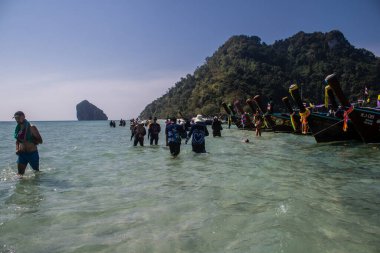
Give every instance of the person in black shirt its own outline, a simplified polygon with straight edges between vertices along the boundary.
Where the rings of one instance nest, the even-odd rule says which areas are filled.
[[[160,124],[158,122],[157,124],[157,119],[158,118],[154,117],[153,122],[149,124],[148,129],[148,140],[150,137],[150,145],[153,145],[153,140],[155,144],[156,145],[158,144],[159,134],[161,130]]]
[[[144,146],[144,136],[146,135],[146,131],[144,125],[141,121],[138,121],[138,124],[135,126],[134,131],[134,146],[138,146],[137,145],[139,142],[140,146]]]
[[[212,123],[213,137],[219,136],[220,138],[221,136],[221,130],[223,129],[221,123],[215,115],[213,122]]]

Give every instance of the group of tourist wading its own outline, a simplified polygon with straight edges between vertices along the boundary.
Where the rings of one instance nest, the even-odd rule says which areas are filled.
[[[379,94],[376,108],[371,108],[362,103],[350,103],[341,88],[336,74],[326,76],[325,104],[320,106],[303,103],[297,84],[290,85],[289,92],[298,109],[294,111],[287,96],[282,99],[289,113],[273,113],[274,102],[270,99],[265,109],[261,100],[261,96],[257,95],[247,100],[246,103],[254,113],[250,114],[244,111],[239,100],[235,100],[233,104],[221,103],[227,114],[226,121],[229,129],[232,122],[240,129],[256,130],[256,136],[261,136],[261,130],[277,132],[285,132],[298,134],[313,135],[317,142],[347,141],[356,140],[366,143],[380,143],[380,96]],[[206,153],[205,139],[209,134],[205,120],[202,115],[198,115],[190,121],[174,118],[166,119],[165,136],[165,144],[169,147],[171,155],[175,157],[180,153],[181,142],[184,138],[186,143],[191,138],[192,151],[196,153]],[[19,177],[23,175],[28,164],[36,171],[39,171],[39,154],[36,146],[42,143],[42,138],[37,128],[28,122],[25,118],[25,114],[20,110],[13,115],[17,123],[14,134],[16,141],[16,151]],[[134,146],[143,145],[146,134],[150,141],[150,145],[158,145],[159,135],[162,129],[156,117],[150,119],[144,122],[138,119],[130,121],[131,138]],[[210,122],[206,122],[212,125],[212,133],[214,137],[221,136],[222,124],[217,116]],[[121,119],[119,126],[126,126],[125,120]],[[116,128],[116,122],[112,120],[109,125]],[[339,107],[335,99],[335,95],[341,104]],[[369,98],[363,100],[369,102]],[[244,142],[250,142],[247,138]]]
[[[205,141],[205,137],[209,136],[209,134],[205,120],[202,115],[198,115],[191,120],[178,119],[175,117],[168,118],[165,122],[165,142],[169,149],[172,156],[176,157],[180,152],[182,140],[184,139],[186,145],[191,138],[192,151],[196,153],[206,153]],[[146,135],[151,145],[158,145],[159,135],[161,131],[161,127],[156,118],[149,117],[149,120],[143,121],[136,119],[130,119],[131,142],[133,138],[133,145],[135,146],[139,145],[144,147],[144,139]],[[221,137],[222,123],[218,117],[214,117],[212,124],[212,132],[214,137]]]

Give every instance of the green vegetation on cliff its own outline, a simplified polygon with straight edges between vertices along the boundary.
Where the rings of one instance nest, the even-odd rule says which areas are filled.
[[[271,45],[264,44],[258,36],[233,36],[210,57],[206,58],[205,64],[197,68],[192,75],[188,74],[168,90],[166,94],[146,106],[140,116],[146,118],[152,115],[163,118],[169,115],[178,115],[178,110],[184,115],[192,115],[200,113],[206,115],[214,115],[224,112],[221,106],[222,102],[232,102],[236,99],[244,100],[258,94],[264,96],[264,101],[271,96],[277,108],[282,107],[281,98],[288,95],[288,88],[292,83],[296,83],[301,87],[304,100],[316,103],[322,103],[324,94],[324,79],[328,74],[335,73],[339,75],[343,89],[352,100],[360,99],[363,95],[364,87],[368,87],[373,103],[380,92],[380,58],[365,49],[357,49],[350,44],[340,31],[332,31],[327,33],[316,32],[312,33],[300,32],[287,39],[277,41]]]

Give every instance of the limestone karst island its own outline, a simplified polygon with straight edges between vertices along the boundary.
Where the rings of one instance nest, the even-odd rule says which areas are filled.
[[[91,120],[108,120],[108,118],[106,114],[100,109],[86,100],[83,100],[83,101],[76,105],[77,117],[77,118],[80,121]]]

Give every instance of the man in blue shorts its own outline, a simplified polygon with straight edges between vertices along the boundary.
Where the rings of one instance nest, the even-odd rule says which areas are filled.
[[[17,165],[18,163],[18,175],[20,176],[24,175],[28,162],[34,171],[39,171],[39,155],[37,145],[43,142],[42,138],[36,126],[32,125],[25,119],[25,115],[22,111],[18,111],[13,115],[17,123],[14,134],[14,138],[16,139],[16,153],[18,156]]]

